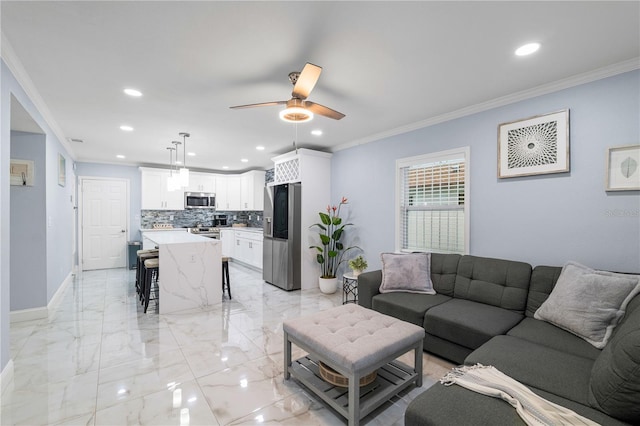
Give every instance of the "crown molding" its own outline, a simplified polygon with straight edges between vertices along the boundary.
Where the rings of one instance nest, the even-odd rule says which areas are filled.
[[[70,146],[64,133],[55,119],[43,98],[42,98],[18,57],[3,32],[0,32],[0,55],[11,72],[39,113],[44,121],[53,132],[72,159],[76,162],[76,156],[71,146]],[[36,118],[32,117],[36,122]]]
[[[543,85],[511,94],[433,117],[404,126],[392,129],[339,145],[333,148],[332,152],[338,151],[365,144],[438,124],[511,104],[543,95],[559,91],[624,73],[640,69],[640,56],[632,59],[580,74]]]

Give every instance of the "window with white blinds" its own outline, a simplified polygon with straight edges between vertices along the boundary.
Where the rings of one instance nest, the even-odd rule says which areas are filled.
[[[397,251],[423,251],[445,253],[468,253],[468,166],[469,148],[455,150],[402,159],[397,161],[397,188],[398,194],[397,247]]]

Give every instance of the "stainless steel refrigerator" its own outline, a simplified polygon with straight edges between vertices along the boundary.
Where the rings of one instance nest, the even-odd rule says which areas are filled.
[[[264,226],[263,256],[263,279],[267,282],[285,290],[296,290],[301,288],[301,190],[301,185],[297,183],[290,183],[265,187],[263,227]]]

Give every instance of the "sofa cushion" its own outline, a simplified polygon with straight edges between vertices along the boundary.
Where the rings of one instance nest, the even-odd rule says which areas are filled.
[[[586,358],[574,355],[511,336],[496,336],[469,355],[465,360],[465,364],[472,365],[478,363],[494,366],[505,374],[527,386],[546,390],[554,394],[580,403],[588,406],[588,392],[589,382],[594,361]]]
[[[480,426],[509,425],[516,426],[525,425],[514,408],[502,400],[473,392],[460,386],[447,386],[437,383],[413,399],[405,411],[404,422],[405,426]]]
[[[562,267],[548,266],[536,266],[532,271],[530,285],[527,299],[526,316],[533,318],[535,313],[540,306],[545,302],[552,291],[562,270]]]
[[[434,289],[438,294],[442,294],[453,297],[456,275],[459,262],[462,256],[457,254],[447,254],[431,253],[431,277]]]
[[[597,271],[574,262],[568,262],[564,267],[551,294],[535,313],[534,318],[547,321],[581,337],[596,347],[601,349],[605,346],[617,324],[624,314],[627,304],[634,296],[640,292],[640,276],[619,274],[603,271]]]
[[[454,294],[456,298],[470,300],[511,310],[520,313],[524,313],[532,268],[528,263],[472,256],[464,256],[460,259],[455,284]]]
[[[372,308],[377,311],[403,320],[421,326],[423,325],[425,312],[432,307],[451,300],[448,296],[438,294],[432,295],[397,292],[395,293],[378,294],[372,298]]]
[[[526,317],[506,334],[526,340],[564,352],[594,360],[600,355],[601,351],[579,337],[549,323],[531,318]]]
[[[589,387],[589,404],[607,413],[634,424],[640,424],[640,308],[628,314],[618,328],[615,334],[593,365]]]
[[[424,319],[424,327],[427,333],[472,349],[479,347],[494,336],[505,333],[523,319],[523,315],[494,306],[455,298],[427,310]]]
[[[413,399],[407,408],[404,419],[406,426],[493,426],[497,425],[524,426],[525,424],[519,416],[514,408],[504,401],[474,392],[459,386],[445,386],[437,383]],[[627,424],[612,418],[597,410],[577,403],[533,387],[528,386],[531,391],[550,401],[558,404],[603,425],[612,426],[623,426]]]
[[[431,267],[431,257],[430,253],[381,253],[382,269],[382,281],[379,289],[380,293],[403,292],[429,294],[435,294],[431,280],[430,265]]]

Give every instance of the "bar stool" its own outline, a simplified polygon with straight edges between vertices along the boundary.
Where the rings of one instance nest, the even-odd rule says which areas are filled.
[[[136,280],[135,284],[136,286],[136,291],[138,294],[141,301],[143,294],[144,274],[144,270],[143,266],[146,259],[157,258],[159,255],[159,250],[155,249],[148,250],[141,250],[137,251],[137,257]]]
[[[156,300],[159,307],[159,286],[158,282],[159,278],[159,258],[151,258],[145,260],[143,264],[144,275],[143,294],[144,313],[146,313],[150,300]],[[154,299],[151,298],[152,291],[151,290],[152,286],[154,286]]]
[[[224,298],[225,287],[226,287],[229,297],[230,301],[232,299],[230,289],[229,266],[229,257],[222,256],[222,293]]]

